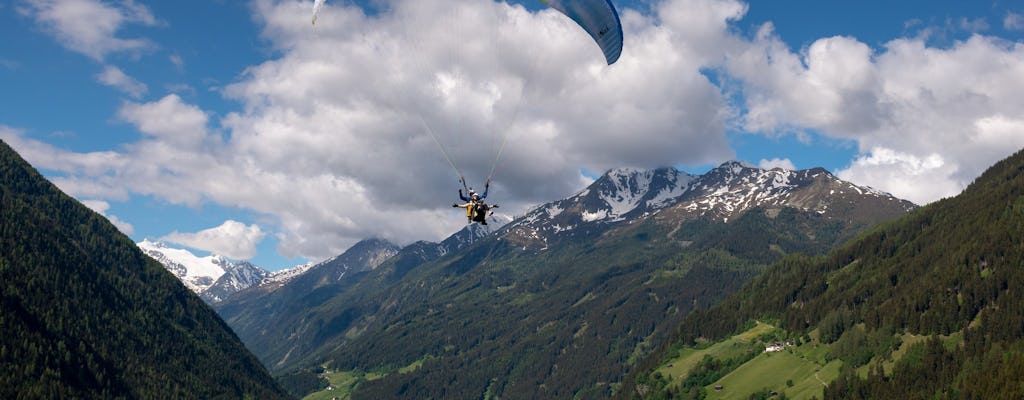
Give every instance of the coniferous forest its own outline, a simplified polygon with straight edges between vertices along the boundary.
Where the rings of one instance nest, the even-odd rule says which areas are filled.
[[[60,191],[17,155],[6,143],[0,142],[0,338],[0,399],[39,398],[66,399],[80,398],[227,399],[241,398],[268,399],[288,397],[215,312],[154,260],[143,255],[133,242],[102,217]]]
[[[1024,399],[1024,194],[1024,150],[1011,157],[994,165],[958,196],[939,201],[864,234],[824,256],[790,256],[774,264],[765,273],[715,307],[698,310],[682,321],[672,338],[640,364],[617,395],[622,398],[692,398],[653,370],[664,364],[674,349],[702,342],[720,340],[743,330],[756,320],[774,322],[793,338],[807,338],[812,331],[845,365],[838,378],[823,389],[825,399]],[[902,337],[927,337],[895,362],[893,354]],[[857,373],[857,368],[866,368],[868,373]]]

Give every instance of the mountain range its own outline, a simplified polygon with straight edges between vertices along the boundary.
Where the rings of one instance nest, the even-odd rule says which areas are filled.
[[[543,248],[548,240],[586,236],[603,231],[614,223],[641,221],[658,213],[654,219],[672,224],[681,223],[699,218],[726,223],[757,207],[775,213],[784,208],[820,214],[828,220],[839,220],[849,228],[845,235],[915,208],[912,203],[900,200],[889,194],[843,181],[821,168],[797,171],[779,169],[765,170],[737,161],[725,163],[703,175],[690,175],[672,168],[642,170],[622,168],[610,170],[587,188],[573,196],[535,208],[524,217],[510,223],[504,234],[510,240],[531,248]]]
[[[730,162],[723,165],[707,176],[693,176],[671,168],[648,170],[621,168],[611,170],[591,186],[574,196],[533,209],[513,225],[518,228],[508,236],[524,244],[542,245],[541,237],[562,236],[571,237],[588,231],[587,225],[601,225],[635,219],[674,205],[680,205],[674,213],[682,215],[663,216],[679,220],[700,216],[714,215],[726,223],[730,215],[738,215],[753,207],[797,207],[851,220],[858,219],[850,215],[854,198],[841,199],[848,193],[863,205],[867,194],[873,195],[876,201],[891,202],[894,198],[890,195],[842,181],[822,169],[799,171],[776,170],[767,171],[739,162]],[[137,244],[145,253],[160,262],[207,302],[216,303],[241,290],[261,284],[279,284],[310,269],[311,263],[273,272],[244,261],[235,261],[216,254],[200,257],[185,249],[173,248],[162,242],[145,240]],[[457,238],[466,236],[463,230],[456,233],[446,246],[455,245],[454,249],[461,248]],[[822,185],[830,188],[827,199],[821,186],[805,184],[820,177]],[[443,245],[437,255],[444,255],[449,250]],[[867,225],[876,222],[866,217]],[[473,228],[478,235],[485,230]],[[416,245],[432,246],[428,242]],[[906,209],[914,207],[907,202]],[[530,241],[531,237],[541,241]]]
[[[245,261],[236,261],[216,254],[200,257],[186,249],[172,247],[163,242],[144,240],[136,244],[144,253],[158,261],[169,271],[179,278],[187,287],[209,303],[216,303],[243,289],[262,284],[279,284],[300,275],[313,266],[313,264],[305,264],[273,272],[268,271],[258,266]]]
[[[349,377],[375,370],[380,379],[358,379],[354,397],[479,397],[483,392],[506,398],[608,397],[634,361],[658,344],[692,308],[711,305],[757,275],[771,263],[793,252],[820,254],[866,228],[909,212],[915,205],[877,191],[844,182],[824,170],[766,170],[731,161],[698,176],[672,169],[612,169],[576,195],[537,207],[487,236],[474,224],[439,244],[420,242],[401,248],[378,240],[368,241],[284,284],[248,288],[215,305],[220,314],[280,379],[308,384],[324,377],[324,369]],[[392,254],[376,266],[360,261],[368,249]]]

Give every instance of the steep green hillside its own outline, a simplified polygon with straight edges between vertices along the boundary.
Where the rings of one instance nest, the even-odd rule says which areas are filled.
[[[1020,292],[1024,285],[1024,150],[990,168],[959,196],[939,201],[874,230],[822,257],[792,256],[781,261],[719,305],[689,314],[668,343],[642,362],[617,395],[624,398],[686,398],[697,392],[680,390],[677,377],[660,372],[686,348],[693,348],[705,341],[720,341],[746,329],[753,320],[776,321],[784,338],[808,341],[828,351],[827,357],[843,362],[843,372],[819,394],[826,398],[1024,398],[1024,295]],[[764,360],[754,358],[742,366],[751,369]],[[766,379],[761,386],[772,387]]]
[[[120,233],[108,221],[61,192],[21,159],[6,143],[0,142],[0,338],[0,399],[25,398],[249,398],[270,399],[287,397],[226,325],[211,309],[155,261],[143,255],[129,238]]]

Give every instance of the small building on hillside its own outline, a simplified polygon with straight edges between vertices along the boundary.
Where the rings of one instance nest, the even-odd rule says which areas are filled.
[[[765,347],[765,352],[776,352],[784,350],[785,347],[794,345],[791,341],[786,343],[780,342],[775,342],[774,344],[770,344]]]

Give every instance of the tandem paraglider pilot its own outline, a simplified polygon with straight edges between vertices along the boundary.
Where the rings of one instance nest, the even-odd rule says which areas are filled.
[[[494,213],[489,209],[498,208],[498,205],[490,206],[486,204],[484,200],[487,196],[489,189],[489,183],[488,183],[483,194],[479,194],[471,189],[468,190],[468,196],[464,195],[461,188],[459,191],[459,198],[466,203],[461,205],[453,203],[452,207],[466,208],[467,212],[467,223],[478,222],[482,225],[487,225],[486,218],[489,213]]]

